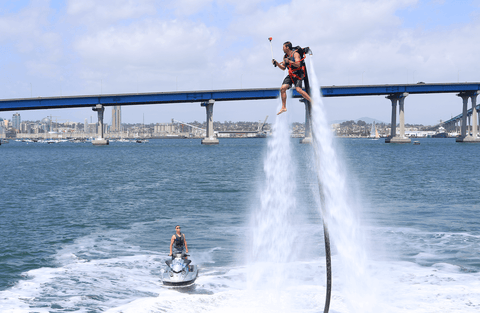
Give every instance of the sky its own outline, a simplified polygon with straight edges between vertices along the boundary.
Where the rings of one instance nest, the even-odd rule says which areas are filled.
[[[282,43],[289,40],[295,45],[312,47],[313,55],[307,62],[313,62],[321,86],[369,84],[476,82],[480,65],[476,57],[480,47],[477,36],[480,32],[480,0],[269,0],[179,0],[175,1],[153,0],[20,0],[14,1],[0,0],[0,99],[53,96],[248,88],[280,87],[285,73],[272,66],[268,37],[272,37],[274,58],[282,59]],[[453,94],[437,95],[409,95],[405,101],[405,122],[432,125],[461,113],[462,100]],[[324,98],[329,121],[368,117],[389,123],[391,111],[390,101],[381,96],[368,97]],[[205,109],[198,104],[122,106],[122,122],[168,123],[173,118],[183,121],[205,121]],[[214,121],[259,121],[268,115],[271,122],[280,105],[278,100],[217,103],[214,107]],[[20,111],[23,120],[39,120],[50,115],[59,120],[83,122],[85,118],[96,120],[96,113],[88,108]],[[289,121],[304,122],[304,105],[293,99],[288,105]],[[111,108],[106,108],[105,123],[111,123]],[[0,118],[11,119],[13,112],[0,112]]]

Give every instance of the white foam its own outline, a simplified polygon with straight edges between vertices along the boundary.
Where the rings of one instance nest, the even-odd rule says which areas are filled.
[[[246,265],[234,266],[218,266],[213,252],[219,250],[214,248],[200,253],[192,253],[192,257],[199,255],[195,262],[200,265],[200,274],[193,289],[183,290],[165,288],[158,277],[167,251],[156,253],[123,242],[125,231],[99,231],[98,233],[83,237],[58,252],[57,256],[58,266],[54,268],[41,268],[23,273],[27,277],[9,289],[0,292],[0,312],[62,312],[68,309],[74,309],[78,312],[104,311],[109,312],[246,312],[322,312],[325,290],[325,257],[303,260],[292,260],[279,265],[284,269],[283,277],[285,283],[278,288],[248,288],[247,273],[250,267]],[[377,295],[378,302],[370,312],[478,312],[480,308],[480,273],[464,272],[461,267],[443,262],[427,266],[422,266],[413,262],[385,260],[370,260],[367,264],[371,278],[380,281],[381,288],[374,291]],[[333,288],[331,312],[357,312],[351,309],[349,294],[344,292],[350,280],[344,280],[345,270],[340,253],[333,255]],[[425,237],[435,239],[434,233],[425,233]],[[101,255],[98,251],[112,251],[110,255]],[[321,235],[317,235],[311,240],[320,241]],[[275,262],[262,265],[276,266]],[[87,258],[94,255],[99,258]]]
[[[480,275],[477,273],[462,273],[459,267],[448,264],[436,264],[432,266],[426,267],[410,262],[392,262],[388,264],[384,263],[375,263],[376,270],[376,275],[384,278],[383,283],[384,288],[381,293],[384,303],[388,304],[389,312],[399,312],[407,310],[414,312],[478,312],[480,309]]]

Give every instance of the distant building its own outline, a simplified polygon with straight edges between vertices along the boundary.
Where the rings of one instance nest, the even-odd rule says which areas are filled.
[[[87,133],[88,131],[88,120],[89,119],[85,118],[84,123],[84,133]]]
[[[23,133],[31,133],[31,128],[32,130],[31,123],[26,122],[22,122],[20,125],[20,132]]]
[[[112,132],[117,132],[121,131],[121,106],[113,106],[112,111],[112,124],[110,130]]]
[[[87,124],[87,131],[85,132],[92,134],[96,134],[98,130],[98,123],[91,123]]]
[[[51,131],[51,119],[50,117],[46,117],[42,119],[41,122],[43,132],[46,133]]]
[[[12,127],[17,130],[20,131],[21,121],[21,117],[19,113],[14,113],[12,117]]]
[[[154,133],[174,133],[176,130],[176,128],[174,124],[163,124],[165,123],[159,124],[157,123],[154,127]]]

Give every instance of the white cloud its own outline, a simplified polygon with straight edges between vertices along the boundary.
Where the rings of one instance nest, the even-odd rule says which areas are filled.
[[[12,45],[15,49],[15,56],[23,56],[23,65],[29,74],[37,76],[46,76],[59,75],[60,71],[58,67],[58,63],[63,56],[61,35],[56,32],[51,30],[49,26],[49,18],[53,11],[48,8],[48,1],[32,1],[29,6],[12,15],[0,16],[0,43],[7,45]]]
[[[417,0],[366,1],[348,0],[337,1],[317,0],[294,0],[285,4],[276,4],[272,1],[249,0],[240,2],[232,0],[183,0],[175,2],[147,0],[143,1],[85,1],[68,1],[65,11],[60,19],[52,20],[48,1],[33,2],[29,7],[13,15],[0,16],[0,43],[13,43],[27,70],[31,73],[69,77],[67,90],[72,94],[99,92],[101,84],[104,92],[163,91],[205,89],[216,88],[271,87],[280,85],[283,73],[271,65],[270,47],[267,38],[273,36],[274,52],[277,59],[281,58],[281,44],[286,40],[312,48],[321,84],[326,85],[359,84],[363,82],[368,84],[403,83],[416,81],[441,82],[475,80],[478,71],[475,51],[479,50],[480,44],[474,40],[480,29],[479,19],[472,19],[472,23],[451,28],[425,30],[405,28],[396,12],[402,9],[415,7]],[[381,97],[328,99],[330,119],[352,119],[367,115],[388,122],[390,113],[388,101]],[[445,117],[446,112],[458,113],[460,109],[450,104],[455,97],[424,97],[410,96],[406,103],[407,121],[430,123]],[[256,112],[248,112],[232,105],[228,110],[217,110],[231,119],[247,119]],[[303,121],[303,111],[291,112],[293,120]],[[46,86],[42,89],[48,96],[53,90]],[[218,13],[222,14],[207,20],[201,19]]]
[[[233,0],[220,0],[216,2],[220,4],[220,5],[225,3],[233,6],[238,14],[251,14],[255,9],[255,11],[260,9],[260,5],[262,4],[267,5],[275,5],[275,1],[271,0],[245,0],[241,1]]]
[[[215,33],[202,24],[156,21],[151,20],[126,27],[112,27],[87,36],[82,37],[73,45],[85,63],[95,66],[102,65],[128,65],[140,67],[149,67],[160,66],[169,70],[178,69],[178,64],[183,63],[182,67],[191,67],[209,61],[209,50],[215,43]]]
[[[67,3],[67,13],[70,17],[83,19],[87,25],[91,23],[99,24],[111,23],[120,20],[135,18],[142,17],[140,16],[154,14],[156,11],[155,1],[151,0],[104,0],[100,1],[90,0],[69,0]]]
[[[217,35],[215,31],[206,27],[205,25],[189,22],[146,20],[126,26],[108,28],[98,32],[81,37],[73,45],[76,52],[81,59],[81,74],[84,79],[98,82],[102,78],[116,83],[118,87],[110,91],[121,92],[124,83],[131,83],[136,80],[140,80],[142,86],[149,86],[154,89],[162,81],[169,82],[168,87],[172,91],[173,83],[179,75],[201,75],[214,60],[215,53],[213,53]]]
[[[215,0],[177,0],[177,1],[166,4],[169,8],[174,8],[176,15],[180,16],[189,15],[195,14],[202,11],[210,9],[212,4]]]
[[[0,42],[12,41],[22,54],[23,53],[32,51],[38,44],[42,44],[42,46],[48,47],[54,37],[53,33],[44,30],[48,24],[48,17],[51,12],[45,5],[46,1],[34,1],[30,6],[13,15],[0,16]]]

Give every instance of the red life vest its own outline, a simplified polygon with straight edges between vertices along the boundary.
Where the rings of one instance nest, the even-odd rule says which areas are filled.
[[[294,56],[295,52],[299,53],[301,58],[303,56],[300,61],[300,66],[298,67],[294,67],[290,62],[287,66],[289,75],[292,82],[294,82],[294,78],[297,80],[303,80],[305,77],[305,63],[304,61],[306,57],[306,53],[303,53],[303,49],[299,49],[296,47],[294,47],[298,49],[293,50],[293,51],[290,57],[286,54],[285,53],[284,59],[288,59],[294,62],[296,62]]]

